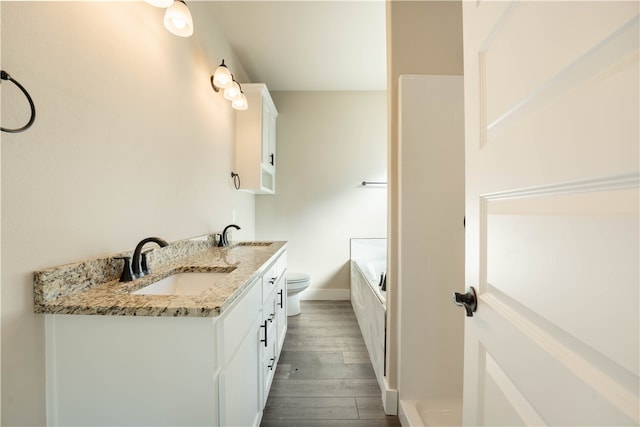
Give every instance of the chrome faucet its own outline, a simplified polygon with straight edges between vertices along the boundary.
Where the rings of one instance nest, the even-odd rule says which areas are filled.
[[[218,242],[218,247],[225,247],[229,245],[227,234],[229,228],[236,228],[234,229],[238,230],[242,229],[238,226],[234,224],[229,224],[231,225],[226,226],[223,231]]]
[[[132,261],[132,267],[133,279],[138,278],[150,273],[151,271],[146,264],[144,272],[141,267],[141,252],[144,245],[151,242],[157,243],[161,247],[165,247],[169,245],[165,240],[155,237],[150,237],[142,240],[138,243],[134,251]]]

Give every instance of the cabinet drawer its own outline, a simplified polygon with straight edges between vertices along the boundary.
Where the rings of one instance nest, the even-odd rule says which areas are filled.
[[[231,359],[245,336],[252,331],[252,326],[259,315],[261,306],[261,291],[260,280],[256,280],[249,288],[245,294],[239,297],[237,305],[229,310],[224,318],[224,357],[225,363]]]
[[[277,330],[276,334],[277,346],[278,353],[282,348],[286,334],[287,328],[286,301],[287,303],[286,290],[286,285],[284,277],[280,282],[275,295],[276,311],[276,324]]]
[[[264,400],[263,404],[266,404],[270,388],[275,374],[277,361],[278,357],[275,340],[265,350],[263,361],[264,385]]]
[[[263,288],[263,298],[262,302],[265,303],[267,299],[271,297],[276,288],[279,277],[278,263],[276,261],[265,273],[263,276],[263,280],[262,284]]]
[[[263,306],[263,321],[268,321],[269,325],[270,324],[276,321],[277,313],[277,303],[276,299],[277,295],[276,292],[272,292]]]

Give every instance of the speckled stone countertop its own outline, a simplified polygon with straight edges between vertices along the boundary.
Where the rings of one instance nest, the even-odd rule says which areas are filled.
[[[211,240],[185,241],[173,243],[166,248],[157,249],[158,254],[153,257],[151,274],[129,282],[119,282],[118,278],[122,267],[122,261],[116,261],[111,257],[62,266],[35,272],[34,279],[35,312],[56,314],[106,315],[211,317],[220,315],[268,266],[269,262],[285,250],[286,242],[240,242],[225,248],[213,247]],[[173,274],[183,272],[207,272],[211,271],[230,272],[216,281],[216,285],[198,295],[135,295],[131,293]]]

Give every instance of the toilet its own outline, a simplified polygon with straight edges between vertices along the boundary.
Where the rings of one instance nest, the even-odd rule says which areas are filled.
[[[300,305],[299,294],[309,286],[310,282],[310,276],[304,273],[294,272],[288,272],[286,277],[287,287],[287,316],[292,316],[300,314]]]

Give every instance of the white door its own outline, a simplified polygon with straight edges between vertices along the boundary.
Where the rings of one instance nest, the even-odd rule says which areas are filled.
[[[465,323],[464,425],[638,425],[639,421],[639,215],[639,133],[638,2],[517,2],[463,1],[465,73],[466,191],[466,284],[478,289],[478,310]]]

